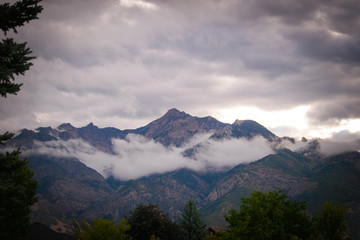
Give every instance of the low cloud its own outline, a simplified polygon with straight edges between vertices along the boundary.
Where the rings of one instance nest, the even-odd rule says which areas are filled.
[[[312,139],[305,141],[296,140],[295,143],[291,142],[287,140],[284,140],[275,147],[279,148],[286,148],[292,151],[298,152],[315,151],[326,157],[347,152],[354,151],[360,151],[360,132],[355,132],[355,133],[345,130],[333,134],[333,135],[328,138],[322,139]]]
[[[308,148],[309,144],[310,141],[305,141],[295,140],[295,142],[293,142],[287,139],[286,139],[284,140],[283,140],[274,147],[277,149],[283,149],[285,148],[295,152],[303,151],[303,150]]]
[[[202,141],[209,135],[200,135],[196,136],[184,147],[166,147],[159,143],[145,138],[139,135],[129,134],[124,140],[118,139],[112,139],[114,154],[103,153],[86,142],[80,139],[65,141],[37,142],[37,148],[25,151],[24,154],[46,154],[58,157],[74,157],[78,159],[89,167],[94,169],[104,176],[105,178],[111,176],[123,180],[135,179],[153,174],[169,172],[177,169],[186,168],[198,171],[219,171],[233,167],[239,164],[255,161],[273,152],[265,139],[259,137],[249,141],[245,139],[233,139],[221,141],[210,140]],[[183,153],[188,148],[198,146],[192,157],[185,157]]]
[[[335,134],[331,137],[327,139],[323,139],[319,140],[320,144],[320,148],[319,151],[323,154],[327,156],[329,156],[346,152],[353,151],[360,151],[360,132],[354,133],[352,133],[348,131],[342,131],[340,132]]]
[[[256,137],[255,139],[249,140],[242,138],[238,139],[234,139],[219,141],[209,140],[202,144],[196,151],[194,155],[195,160],[201,163],[202,169],[207,170],[219,170],[233,167],[239,164],[245,163],[249,163],[257,160],[265,156],[274,153],[270,146],[263,137]]]

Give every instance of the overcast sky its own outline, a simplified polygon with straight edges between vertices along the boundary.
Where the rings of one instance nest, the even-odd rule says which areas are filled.
[[[160,117],[173,107],[199,117],[212,116],[223,122],[231,123],[238,119],[254,119],[280,136],[308,137],[338,135],[358,135],[360,128],[360,6],[359,0],[251,0],[150,0],[43,0],[42,4],[44,8],[38,19],[19,29],[17,34],[8,34],[18,41],[26,41],[36,57],[30,70],[15,81],[25,83],[18,95],[0,99],[0,127],[1,131],[44,126],[55,127],[64,122],[69,122],[78,128],[91,122],[100,127],[112,126],[120,129],[139,128]]]

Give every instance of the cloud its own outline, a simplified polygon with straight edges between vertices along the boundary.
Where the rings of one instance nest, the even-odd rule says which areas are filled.
[[[325,123],[330,125],[333,124],[338,124],[341,120],[346,119],[353,119],[360,118],[360,99],[355,98],[355,99],[348,95],[348,98],[342,99],[336,99],[330,100],[326,102],[320,102],[314,105],[312,109],[306,115],[311,116],[312,122],[316,124],[316,123],[320,122]]]
[[[346,152],[353,151],[360,151],[360,132],[352,133],[348,131],[342,131],[332,135],[330,138],[326,139],[321,139],[319,140],[320,144],[320,149],[319,149],[321,153],[327,156],[329,156]]]
[[[324,156],[330,156],[347,152],[356,151],[360,151],[360,132],[351,132],[347,130],[343,130],[332,134],[330,137],[321,139],[320,138],[312,139],[305,141],[296,140],[295,143],[291,142],[287,140],[284,140],[275,147],[280,148],[286,148],[296,152],[305,152],[309,150],[315,153],[319,153]]]
[[[274,153],[269,144],[263,137],[257,137],[250,140],[243,138],[218,141],[214,140],[209,140],[203,143],[197,148],[193,157],[197,161],[201,163],[204,168],[200,170],[211,170],[228,169],[235,166],[239,164],[246,164],[257,160],[267,155]]]
[[[360,40],[356,30],[360,28],[358,15],[359,7],[356,0],[343,1],[311,0],[291,1],[251,1],[213,0],[171,1],[155,0],[117,1],[113,0],[99,1],[60,1],[51,0],[42,2],[44,9],[38,19],[19,29],[19,34],[13,35],[17,41],[26,41],[37,57],[31,70],[23,77],[18,77],[15,81],[25,83],[18,96],[1,100],[0,128],[14,130],[70,122],[77,127],[91,121],[102,127],[113,126],[121,129],[137,127],[149,122],[173,107],[185,110],[193,115],[211,115],[224,109],[236,109],[253,106],[268,112],[292,109],[301,106],[309,106],[309,126],[314,128],[330,121],[335,124],[344,119],[359,118],[359,72]],[[262,123],[266,125],[266,118]]]
[[[146,2],[139,0],[120,0],[120,4],[123,6],[128,7],[138,7],[144,9],[156,10],[157,8],[158,7],[154,4],[147,2]]]
[[[83,140],[77,139],[66,141],[37,142],[37,149],[23,150],[23,154],[45,154],[57,157],[74,157],[78,159],[89,167],[94,169],[105,177],[113,176],[118,179],[124,180],[135,179],[157,173],[163,173],[183,168],[187,168],[197,171],[221,171],[243,163],[250,163],[274,152],[264,138],[256,138],[250,141],[243,139],[235,139],[220,141],[207,140],[196,152],[192,158],[184,157],[183,154],[188,147],[193,147],[208,138],[210,134],[198,135],[191,139],[185,147],[179,148],[173,147],[169,148],[165,147],[161,144],[138,135],[129,134],[124,140],[116,139],[112,141],[115,154],[110,154],[99,151]]]

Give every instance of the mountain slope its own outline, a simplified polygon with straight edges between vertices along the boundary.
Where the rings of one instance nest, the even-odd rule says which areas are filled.
[[[40,183],[38,191],[39,201],[34,207],[32,219],[50,226],[54,229],[66,229],[66,224],[71,224],[72,217],[78,220],[89,220],[102,216],[117,221],[134,209],[137,204],[158,203],[173,219],[179,214],[188,199],[194,199],[207,223],[213,225],[225,225],[223,215],[231,208],[237,208],[241,203],[241,198],[249,195],[253,191],[283,190],[293,198],[300,200],[306,200],[311,211],[316,211],[322,202],[328,200],[341,201],[350,209],[349,220],[354,239],[360,239],[357,223],[360,219],[360,157],[358,152],[346,153],[326,158],[319,155],[315,145],[298,153],[285,149],[277,149],[275,153],[260,159],[250,164],[240,164],[229,170],[196,172],[185,168],[122,182],[111,176],[107,179],[75,158],[65,144],[74,140],[73,145],[84,142],[90,145],[103,155],[98,161],[106,161],[104,157],[114,157],[113,139],[127,139],[126,134],[138,134],[172,148],[182,146],[198,133],[212,133],[211,138],[205,141],[226,144],[230,143],[229,139],[238,139],[251,140],[259,136],[265,138],[268,144],[279,143],[281,139],[259,124],[251,120],[237,121],[231,125],[222,123],[211,117],[198,118],[172,108],[162,117],[141,128],[130,130],[121,130],[114,128],[99,128],[91,123],[85,127],[77,128],[68,123],[61,125],[55,129],[50,127],[36,129],[35,131],[23,129],[19,135],[6,143],[7,147],[21,147],[24,153],[28,154],[30,165]],[[196,163],[201,160],[192,157],[192,153],[202,146],[201,143],[183,152],[183,156]],[[41,147],[46,143],[49,148],[45,156]],[[150,163],[157,161],[156,157],[150,158],[144,155]],[[242,153],[237,152],[236,158],[242,159]],[[231,141],[237,145],[242,141]],[[95,150],[86,148],[90,153]],[[142,149],[133,148],[134,152]]]
[[[306,201],[309,212],[316,213],[320,208],[322,203],[326,201],[338,201],[344,204],[345,208],[349,208],[347,218],[350,230],[354,239],[360,239],[360,229],[358,223],[360,216],[360,152],[355,152],[345,153],[335,156],[321,159],[320,163],[309,159],[300,154],[294,153],[288,150],[283,150],[276,154],[270,155],[251,164],[238,166],[231,170],[226,175],[214,188],[208,197],[214,200],[204,206],[203,210],[203,215],[208,224],[226,224],[223,219],[223,215],[231,208],[237,208],[241,203],[241,197],[248,197],[252,191],[257,190],[263,191],[276,190],[282,190],[294,199]]]
[[[360,225],[358,224],[360,220],[360,152],[350,152],[346,153],[340,154],[322,159],[321,163],[310,173],[311,180],[317,182],[317,185],[313,188],[296,197],[298,198],[296,199],[305,200],[310,211],[316,212],[324,201],[337,201],[343,203],[348,210],[347,219],[349,223],[349,227],[352,234],[353,239],[360,239]]]
[[[228,172],[216,185],[206,199],[210,202],[204,209],[204,216],[209,224],[221,223],[225,224],[223,218],[223,214],[232,208],[241,204],[241,197],[249,196],[252,191],[257,190],[261,191],[278,190],[283,190],[290,196],[294,197],[314,187],[317,183],[311,180],[308,176],[311,171],[308,166],[309,160],[300,155],[288,150],[283,150],[275,154],[270,155],[253,163],[246,165],[239,165]]]
[[[31,216],[32,220],[40,222],[52,227],[66,223],[70,224],[70,218],[87,209],[101,202],[110,197],[113,191],[108,185],[103,177],[93,169],[89,168],[84,164],[73,158],[59,158],[42,155],[31,155],[27,157],[30,162],[29,166],[35,171],[35,179],[39,180],[38,195],[39,201],[35,205]]]

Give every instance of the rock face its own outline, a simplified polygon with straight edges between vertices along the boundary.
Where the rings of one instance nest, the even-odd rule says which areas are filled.
[[[148,125],[144,127],[135,130],[133,133],[144,135],[145,137],[156,140],[166,146],[173,145],[180,146],[196,134],[201,133],[212,131],[217,131],[222,129],[229,124],[222,123],[211,117],[197,118],[176,109],[170,109],[164,116],[159,119],[152,122]]]
[[[360,153],[355,152],[324,158],[318,154],[316,142],[309,142],[309,148],[296,153],[286,149],[281,149],[270,155],[250,164],[239,165],[229,170],[221,172],[197,172],[186,169],[182,169],[162,174],[156,174],[135,180],[119,181],[112,178],[107,179],[73,157],[50,156],[38,153],[36,142],[47,142],[68,141],[72,139],[80,139],[101,151],[109,154],[113,153],[112,138],[124,139],[128,133],[143,135],[167,146],[181,146],[197,133],[213,133],[211,138],[219,141],[230,138],[242,138],[251,139],[257,136],[262,136],[270,142],[277,142],[282,140],[259,124],[251,120],[237,121],[231,125],[222,123],[211,117],[198,118],[172,108],[162,117],[141,128],[130,130],[121,130],[113,128],[98,128],[93,123],[78,129],[69,124],[62,124],[56,129],[48,127],[33,131],[24,129],[17,137],[6,143],[7,146],[21,147],[31,153],[27,156],[39,182],[38,195],[39,201],[34,207],[31,220],[43,223],[55,230],[66,232],[69,228],[72,216],[78,220],[90,220],[101,216],[118,221],[135,208],[137,204],[157,203],[173,218],[179,215],[188,199],[193,199],[201,210],[205,221],[210,225],[225,225],[223,216],[230,209],[239,207],[242,197],[249,196],[252,191],[282,190],[295,199],[307,201],[309,210],[316,212],[322,202],[330,200],[343,202],[350,209],[348,219],[351,223],[351,230],[354,239],[360,239],[360,232],[357,221],[360,217]],[[189,157],[194,148],[183,154]],[[53,151],[60,151],[55,146]]]
[[[228,125],[211,136],[215,139],[230,138],[244,138],[251,139],[255,137],[256,136],[261,136],[271,142],[276,140],[279,139],[276,135],[271,132],[261,125],[254,121],[250,120],[246,120],[240,121],[241,120],[236,120],[232,125]]]

